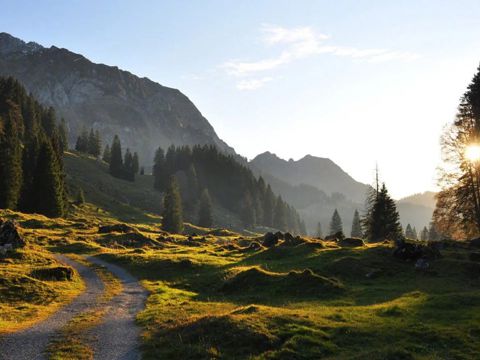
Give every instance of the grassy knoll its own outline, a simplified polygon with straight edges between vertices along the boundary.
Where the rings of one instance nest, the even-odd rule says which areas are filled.
[[[114,224],[118,222],[109,212],[86,205],[64,220],[53,220],[14,213],[3,214],[15,218],[35,245],[55,252],[96,254],[126,268],[139,278],[150,293],[145,310],[138,315],[138,320],[144,329],[144,356],[148,359],[166,358],[171,359],[319,359],[476,359],[480,353],[480,265],[468,259],[469,249],[450,246],[442,251],[443,257],[432,262],[428,272],[417,272],[412,262],[404,262],[393,258],[391,244],[377,244],[354,248],[343,248],[334,243],[310,239],[295,246],[278,245],[272,248],[249,248],[255,239],[228,232],[204,230],[190,241],[186,236],[164,234],[159,227],[159,218],[149,215],[145,224],[136,220],[126,223],[131,229],[126,232],[99,232],[99,225]]]

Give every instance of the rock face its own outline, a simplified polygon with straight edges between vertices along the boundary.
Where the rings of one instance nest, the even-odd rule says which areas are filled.
[[[111,142],[113,135],[118,134],[124,147],[129,147],[139,153],[141,162],[149,165],[158,146],[167,147],[171,144],[180,145],[211,144],[228,153],[235,152],[217,136],[213,128],[189,99],[178,90],[165,87],[146,78],[140,78],[116,67],[93,63],[81,55],[54,46],[47,48],[32,42],[27,43],[6,33],[0,33],[0,76],[14,76],[43,104],[54,107],[60,116],[64,117],[69,128],[69,140],[72,145],[82,127],[98,129],[107,142]]]

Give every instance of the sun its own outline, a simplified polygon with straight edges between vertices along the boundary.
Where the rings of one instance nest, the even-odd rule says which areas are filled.
[[[476,162],[480,160],[480,145],[470,145],[466,147],[465,152],[465,158],[472,162]]]

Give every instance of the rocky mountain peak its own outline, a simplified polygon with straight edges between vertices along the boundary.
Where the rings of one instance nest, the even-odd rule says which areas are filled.
[[[38,51],[43,49],[43,47],[37,43],[33,42],[28,42],[28,43],[9,34],[1,31],[0,36],[0,55],[7,55],[15,53],[24,53],[24,54],[33,52]]]

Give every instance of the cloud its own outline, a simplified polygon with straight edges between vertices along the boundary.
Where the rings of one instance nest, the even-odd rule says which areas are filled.
[[[255,90],[262,87],[268,82],[273,80],[273,78],[269,77],[263,77],[265,78],[257,79],[247,79],[239,81],[236,86],[238,90],[248,91]]]
[[[313,28],[309,27],[286,28],[273,25],[263,25],[261,29],[262,35],[262,40],[268,47],[275,46],[282,47],[281,51],[277,56],[269,58],[253,61],[232,60],[228,61],[221,66],[228,74],[237,77],[251,76],[251,74],[274,70],[279,67],[293,62],[302,59],[323,54],[329,54],[341,57],[348,57],[354,59],[362,59],[368,62],[380,62],[396,60],[409,61],[416,59],[418,55],[414,53],[398,51],[392,51],[388,49],[363,49],[352,47],[324,44],[331,38],[327,35],[316,32]],[[244,83],[240,82],[237,84],[237,88],[244,88],[247,83],[250,85],[259,80],[249,80]]]

